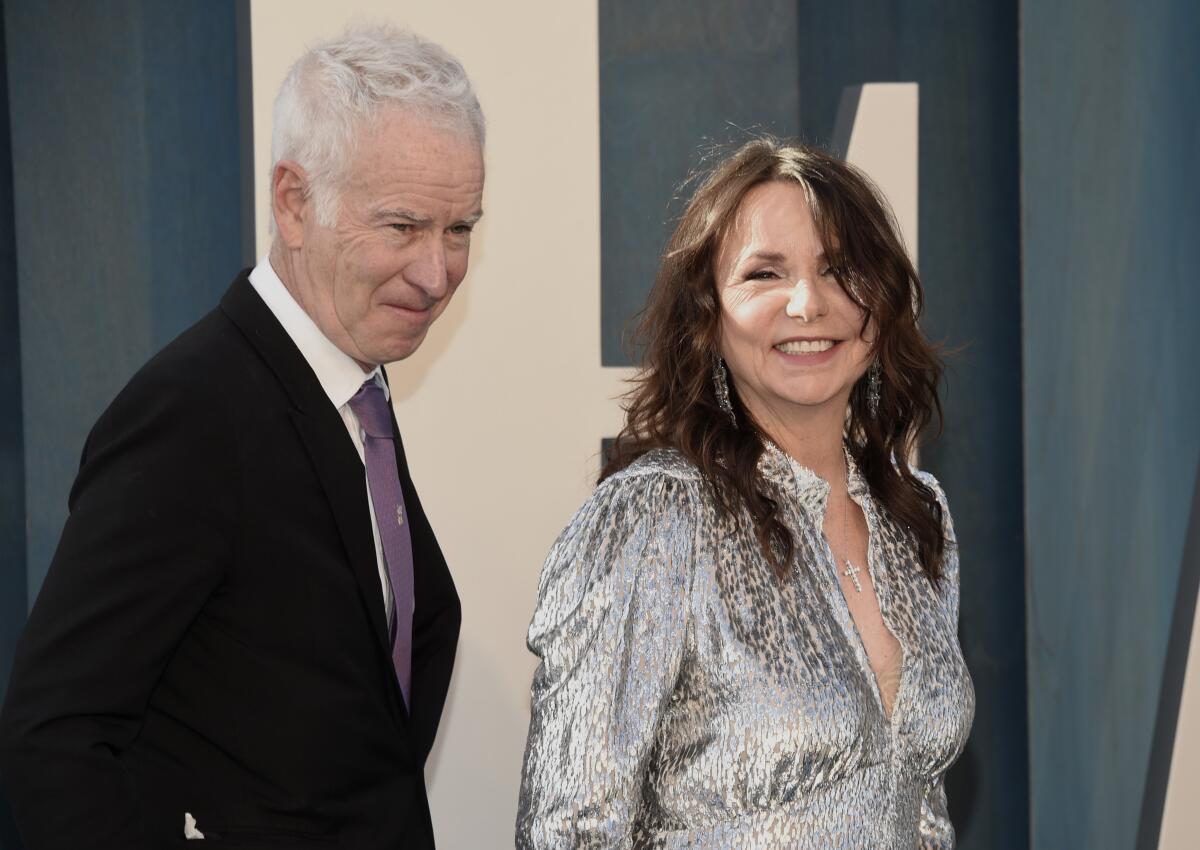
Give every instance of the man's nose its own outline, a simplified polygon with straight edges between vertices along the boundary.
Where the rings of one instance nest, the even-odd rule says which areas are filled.
[[[826,310],[825,302],[818,288],[803,278],[797,281],[791,293],[786,310],[788,316],[804,322],[811,322],[825,314]]]
[[[445,296],[449,288],[445,247],[440,240],[431,234],[422,244],[420,254],[411,261],[405,269],[405,276],[409,283],[420,289],[431,299],[440,299]]]

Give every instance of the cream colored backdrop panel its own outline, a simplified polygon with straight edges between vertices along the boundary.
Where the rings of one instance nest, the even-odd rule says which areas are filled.
[[[890,203],[906,247],[915,265],[918,258],[918,190],[919,186],[918,155],[919,148],[918,127],[919,86],[915,83],[863,83],[845,157],[871,177]]]
[[[389,20],[409,27],[442,44],[462,61],[475,83],[488,120],[485,218],[477,230],[468,278],[418,353],[388,370],[412,472],[453,574],[463,603],[463,629],[449,702],[428,773],[439,848],[511,847],[521,760],[528,722],[528,689],[534,666],[524,642],[541,563],[554,538],[591,489],[600,439],[617,433],[621,413],[614,402],[623,372],[600,368],[599,169],[597,10],[594,2],[539,0],[503,3],[298,2],[291,0],[253,0],[251,7],[256,197],[260,257],[267,249],[270,112],[275,92],[292,61],[314,40],[337,34],[353,20]]]
[[[1196,607],[1197,621],[1193,624],[1184,685],[1180,700],[1179,713],[1159,842],[1159,850],[1194,850],[1200,843],[1200,806],[1196,805],[1200,797],[1200,603]]]

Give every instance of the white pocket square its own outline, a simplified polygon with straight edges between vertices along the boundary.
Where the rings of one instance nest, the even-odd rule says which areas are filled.
[[[189,813],[185,813],[184,828],[184,837],[189,840],[196,839],[205,839],[204,834],[196,828],[197,823],[194,817]]]

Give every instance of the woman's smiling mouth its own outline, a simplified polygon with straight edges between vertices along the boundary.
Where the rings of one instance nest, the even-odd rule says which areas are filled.
[[[773,346],[773,350],[783,357],[784,362],[796,365],[819,365],[829,361],[833,358],[843,341],[832,339],[792,339],[777,343]]]
[[[790,340],[779,343],[775,347],[784,354],[810,354],[823,353],[838,344],[839,340],[825,339],[806,339],[804,340]]]

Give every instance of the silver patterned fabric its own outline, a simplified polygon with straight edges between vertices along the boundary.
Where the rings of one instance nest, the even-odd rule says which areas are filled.
[[[821,530],[829,486],[773,446],[764,453],[759,472],[776,493],[797,545],[790,575],[781,583],[762,554],[749,517],[721,518],[699,471],[675,451],[653,451],[600,485],[556,541],[544,566],[527,643],[541,661],[532,685],[531,718],[517,817],[516,846],[522,850],[558,848],[718,848],[722,849],[953,848],[954,832],[947,815],[943,776],[964,747],[974,713],[974,693],[957,638],[958,556],[945,496],[932,476],[919,473],[942,501],[947,539],[943,581],[936,587],[921,574],[914,549],[898,526],[874,503],[863,478],[851,466],[849,494],[864,511],[869,530],[868,565],[884,621],[904,651],[901,678],[890,721],[835,573],[834,561]]]

